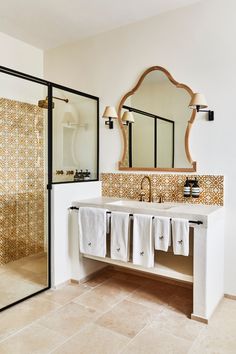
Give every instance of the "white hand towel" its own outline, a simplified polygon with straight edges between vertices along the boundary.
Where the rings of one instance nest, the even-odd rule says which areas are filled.
[[[152,231],[152,215],[145,215],[135,214],[133,217],[133,263],[139,265],[146,267],[154,267],[154,241]]]
[[[173,218],[172,221],[172,230],[173,246],[173,250],[175,255],[179,255],[188,256],[189,254],[189,224],[188,220],[179,218]]]
[[[111,218],[111,214],[110,213],[108,214],[107,212],[106,226],[106,233],[109,234],[110,234],[110,228]]]
[[[113,211],[111,214],[111,258],[113,259],[120,260],[126,262],[128,262],[129,258],[129,224],[130,220],[129,215],[128,213],[116,212]]]
[[[170,225],[170,218],[168,217],[154,217],[153,224],[153,231],[155,242],[155,249],[157,250],[161,250],[167,252],[168,248],[171,244]]]
[[[98,208],[86,207],[79,207],[79,228],[80,248],[80,252],[91,255],[102,257],[106,257],[106,214],[107,210]]]

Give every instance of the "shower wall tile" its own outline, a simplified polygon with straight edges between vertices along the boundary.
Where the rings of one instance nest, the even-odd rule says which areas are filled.
[[[44,251],[45,210],[45,186],[44,153],[45,149],[44,142],[44,121],[43,110],[35,105],[2,98],[0,98],[0,265],[40,252]]]
[[[214,205],[222,206],[224,203],[224,177],[217,175],[188,175],[166,174],[151,174],[147,175],[151,178],[152,188],[152,193],[154,197],[163,196],[165,202],[175,202],[201,204]],[[142,178],[148,174],[128,173],[102,173],[102,195],[108,197],[113,197],[133,199],[138,200],[139,196]],[[183,197],[183,187],[187,177],[193,180],[196,176],[202,191],[199,198],[187,198]]]

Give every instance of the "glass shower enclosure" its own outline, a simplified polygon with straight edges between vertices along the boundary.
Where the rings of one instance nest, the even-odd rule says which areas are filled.
[[[38,99],[43,95],[48,95],[49,87],[44,82],[10,70],[0,67],[0,308],[3,309],[49,287],[50,283],[49,258],[50,247],[49,242],[49,195],[47,190],[48,180],[48,110],[44,110],[38,106]]]
[[[99,122],[99,98],[94,96],[4,67],[0,65],[0,311],[50,288],[51,284],[51,191],[53,183],[74,183],[98,180]]]

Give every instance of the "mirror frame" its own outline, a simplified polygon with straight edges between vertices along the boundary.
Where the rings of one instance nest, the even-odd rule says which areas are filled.
[[[189,140],[190,132],[196,116],[196,111],[194,108],[193,110],[186,129],[185,136],[185,151],[187,159],[192,166],[188,168],[171,168],[149,167],[151,168],[145,167],[125,167],[124,163],[128,148],[125,130],[125,127],[122,122],[121,115],[122,108],[127,98],[135,93],[141,85],[143,81],[148,74],[153,71],[160,71],[164,73],[172,84],[174,84],[177,88],[181,88],[186,90],[189,94],[191,99],[194,93],[191,88],[186,85],[182,83],[177,82],[168,71],[164,68],[160,66],[153,66],[144,71],[144,72],[139,79],[136,85],[129,92],[124,95],[119,104],[118,111],[118,119],[119,125],[121,129],[123,138],[123,154],[121,159],[119,162],[119,170],[142,171],[155,171],[178,172],[196,172],[197,166],[196,161],[193,161],[189,150]]]

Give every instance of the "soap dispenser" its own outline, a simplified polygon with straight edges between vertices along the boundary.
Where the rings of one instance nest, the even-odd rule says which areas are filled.
[[[198,184],[198,183],[196,176],[193,184],[192,187],[192,197],[194,198],[198,198],[200,194],[200,188]]]
[[[191,189],[188,177],[187,176],[186,181],[184,185],[183,192],[184,197],[190,197],[191,191]]]

